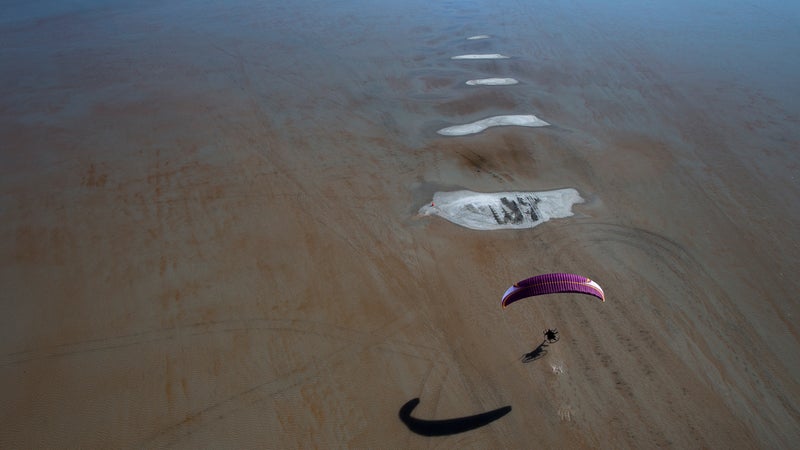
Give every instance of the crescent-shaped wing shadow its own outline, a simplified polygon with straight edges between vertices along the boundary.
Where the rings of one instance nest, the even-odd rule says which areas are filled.
[[[472,430],[488,424],[500,418],[512,410],[511,406],[506,406],[490,411],[466,417],[438,420],[425,420],[412,417],[411,413],[420,402],[419,397],[409,401],[402,406],[399,412],[400,419],[412,432],[426,436],[442,436],[460,433]]]

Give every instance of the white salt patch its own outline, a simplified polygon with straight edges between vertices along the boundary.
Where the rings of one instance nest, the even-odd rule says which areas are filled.
[[[453,223],[476,230],[518,229],[531,228],[552,219],[572,216],[572,205],[584,201],[576,189],[570,188],[538,192],[515,192],[481,193],[466,190],[450,192],[435,192],[432,203],[419,208],[419,215],[437,215]]]
[[[476,36],[472,36],[465,38],[468,40],[476,40],[487,39],[491,37],[488,35],[474,35]]]
[[[494,116],[471,123],[460,125],[451,126],[437,131],[438,134],[449,136],[460,136],[479,133],[490,127],[499,126],[515,126],[540,127],[551,125],[533,115],[502,115],[500,116]]]
[[[487,78],[483,79],[475,79],[466,81],[466,85],[514,85],[518,83],[518,80],[511,78]]]
[[[456,60],[467,59],[507,59],[511,57],[500,54],[465,54],[463,55],[458,55],[450,58]]]

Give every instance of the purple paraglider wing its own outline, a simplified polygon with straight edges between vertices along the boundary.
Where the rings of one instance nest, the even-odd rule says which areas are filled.
[[[574,274],[564,273],[552,273],[535,276],[521,281],[515,284],[507,290],[503,296],[501,303],[504,308],[518,300],[528,297],[546,294],[563,293],[581,293],[594,296],[605,302],[603,290],[597,283],[586,277]]]

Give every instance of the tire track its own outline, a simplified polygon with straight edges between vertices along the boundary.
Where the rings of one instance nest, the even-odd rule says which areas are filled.
[[[609,298],[617,312],[614,316],[604,310],[597,313],[616,340],[626,336],[623,330],[637,328],[648,346],[639,345],[629,339],[625,347],[636,359],[648,363],[641,367],[642,375],[651,376],[663,358],[675,357],[726,404],[730,412],[744,423],[752,423],[753,418],[741,412],[756,409],[769,411],[759,417],[750,432],[770,422],[789,422],[793,409],[782,400],[782,392],[788,392],[780,380],[771,375],[780,364],[775,355],[758,351],[765,344],[751,333],[742,333],[740,327],[749,325],[749,319],[736,307],[734,298],[724,288],[721,280],[715,279],[698,259],[676,241],[648,230],[605,223],[579,222],[565,225],[570,235],[552,240],[553,249],[561,261],[575,260],[570,248],[574,246],[614,260],[618,266],[637,281],[631,285],[647,287],[642,293],[629,291],[624,280],[603,269],[612,281]],[[650,351],[659,340],[653,334],[664,334],[668,346],[658,356]],[[648,331],[632,319],[640,315],[634,308],[641,308],[652,330]],[[619,250],[618,246],[632,248],[641,253],[631,262],[629,250]],[[697,442],[702,442],[703,433],[693,429],[688,433]],[[583,322],[593,340],[598,334]],[[674,392],[665,400],[671,404],[678,394]],[[655,374],[669,384],[670,378]],[[759,361],[755,368],[752,361]]]
[[[398,331],[412,322],[413,314],[408,312],[404,317],[396,319],[387,325],[379,327],[376,331],[368,333],[357,333],[361,339],[349,341],[338,350],[329,354],[321,359],[313,359],[299,367],[289,375],[254,385],[229,397],[213,403],[188,415],[185,419],[157,432],[139,444],[142,448],[167,448],[174,447],[186,436],[193,434],[193,431],[209,427],[213,422],[234,414],[247,407],[263,401],[274,395],[310,381],[326,370],[330,370],[333,365],[347,357],[351,357],[363,351],[380,345]]]
[[[208,335],[246,331],[257,331],[272,332],[281,331],[315,335],[323,339],[333,339],[350,343],[358,343],[374,335],[377,331],[359,331],[329,323],[295,319],[255,319],[239,319],[197,323],[165,329],[145,331],[124,335],[89,340],[9,353],[0,357],[0,367],[14,366],[38,360],[74,356],[86,353],[118,350],[124,348],[161,342]],[[417,349],[414,344],[401,343],[386,346],[386,350],[411,356],[409,348]],[[434,352],[433,347],[422,347],[429,352]],[[393,347],[405,347],[401,351]]]

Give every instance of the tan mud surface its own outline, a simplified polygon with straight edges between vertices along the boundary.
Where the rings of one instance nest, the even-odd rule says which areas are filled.
[[[798,295],[800,207],[798,105],[725,74],[673,59],[656,38],[634,28],[616,36],[617,23],[581,2],[545,13],[518,2],[467,6],[405,2],[378,6],[302,2],[283,7],[246,1],[214,3],[176,2],[30,12],[0,24],[0,164],[0,447],[443,448],[796,448],[800,442],[800,307]],[[588,202],[575,207],[576,216],[525,230],[478,232],[415,213],[435,191],[461,188],[479,191],[543,190],[575,187]],[[604,304],[573,295],[555,295],[499,308],[500,296],[511,283],[534,274],[560,271],[585,274],[604,286]],[[457,418],[510,405],[511,413],[483,428],[445,438],[412,434],[397,417],[402,404],[419,396],[416,418]],[[434,132],[444,124],[532,111],[555,126],[541,129],[496,128],[466,138],[442,138]],[[512,75],[522,83],[492,94],[462,86],[464,79]],[[540,359],[524,365],[519,357],[536,348],[543,328],[558,327],[562,338]],[[512,60],[471,65],[450,61],[450,55],[473,52],[511,53]],[[464,38],[481,33],[494,36],[473,44]]]

